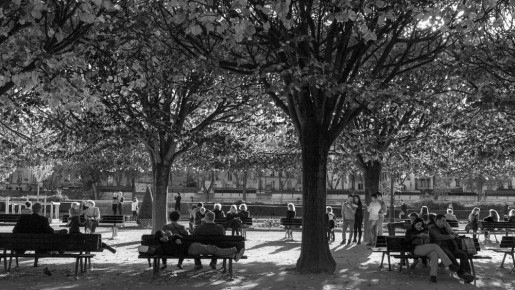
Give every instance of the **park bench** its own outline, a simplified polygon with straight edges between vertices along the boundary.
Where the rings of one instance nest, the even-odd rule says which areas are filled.
[[[287,218],[281,218],[280,220],[280,224],[286,227],[288,226],[292,228],[300,228],[302,225],[302,219],[300,218],[295,218],[291,219]]]
[[[242,221],[242,226],[240,229],[241,237],[242,235],[245,239],[246,237],[246,231],[251,225],[252,227],[253,222],[252,218],[241,218],[240,216],[241,223]],[[229,221],[225,218],[218,218],[220,219],[215,219],[214,223],[221,225],[225,228],[228,229],[228,227],[227,226]]]
[[[230,260],[228,264],[229,280],[232,280],[233,276],[232,266],[233,262],[233,258],[222,257],[218,257],[211,255],[193,256],[187,255],[180,257],[166,254],[144,254],[140,253],[138,258],[148,260],[149,267],[153,267],[153,275],[154,277],[159,274],[160,262],[162,258],[171,259],[179,259],[177,258],[192,259],[196,258],[205,259],[219,258],[224,260],[223,261],[222,269],[224,273],[227,271],[227,264],[226,260]],[[182,237],[183,242],[186,241],[189,243],[197,242],[198,243],[213,245],[217,246],[223,244],[225,247],[232,242],[244,242],[244,238],[240,236],[210,236],[190,235]],[[160,247],[159,241],[155,239],[154,235],[142,235],[141,242],[141,246]],[[247,259],[247,256],[244,256],[240,259]]]
[[[375,253],[377,252],[382,253],[382,255],[381,262],[379,267],[381,268],[383,267],[384,259],[385,256],[388,255],[387,247],[386,242],[386,237],[384,236],[377,236],[376,243],[375,247],[370,248],[371,251]],[[391,266],[390,269],[391,271]]]
[[[21,216],[21,214],[0,214],[0,226],[11,226],[15,225]]]
[[[4,249],[1,255],[4,259],[4,268],[5,272],[10,272],[13,257],[16,261],[16,267],[18,267],[18,258],[22,257],[27,258],[34,258],[34,267],[38,267],[38,259],[45,258],[72,258],[76,260],[75,265],[75,275],[76,277],[80,266],[81,272],[85,272],[87,268],[91,268],[91,258],[96,256],[90,252],[99,252],[103,251],[101,244],[101,234],[90,234],[86,235],[80,234],[26,234],[0,233],[0,249]],[[15,253],[19,249],[24,249],[26,253]],[[9,257],[9,263],[6,262]],[[34,253],[27,253],[27,251],[32,252]]]
[[[411,266],[410,268],[409,259],[417,260],[420,258],[425,258],[429,259],[428,257],[424,256],[415,255],[410,252],[411,248],[411,245],[405,241],[404,237],[386,237],[386,242],[387,254],[388,258],[389,270],[392,271],[391,266],[390,257],[401,259],[401,262],[399,268],[400,273],[404,264],[402,261],[404,261],[406,265],[407,269],[414,269]]]
[[[494,233],[494,237],[495,237],[497,241],[497,237],[495,235],[495,233],[505,233],[506,236],[508,236],[510,232],[515,232],[515,223],[513,222],[482,222],[481,225],[482,231],[485,232]]]
[[[112,229],[112,238],[116,237],[118,233],[118,227],[123,227],[124,225],[124,216],[122,215],[102,215],[99,221],[99,223],[97,227],[111,227]],[[69,219],[69,214],[64,214],[62,217],[62,222],[64,223],[68,223]],[[85,221],[83,214],[82,216],[81,214],[80,221],[82,225]],[[62,226],[68,227],[68,225],[64,225]]]
[[[387,223],[388,235],[391,236],[395,236],[395,229],[407,230],[408,229],[411,227],[411,220],[409,219],[405,220],[403,220],[399,222],[389,223]]]
[[[514,252],[515,244],[515,236],[503,236],[501,242],[499,246],[499,248],[493,248],[489,249],[491,250],[498,253],[503,253],[504,255],[500,268],[504,268],[504,264],[505,260],[508,255],[512,257],[513,265],[515,268],[515,256]]]

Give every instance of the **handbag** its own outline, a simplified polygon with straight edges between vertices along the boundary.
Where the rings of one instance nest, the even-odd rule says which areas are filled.
[[[477,251],[475,247],[474,241],[472,238],[468,237],[461,237],[462,250],[468,254],[470,255],[474,255],[477,254]]]
[[[151,246],[145,246],[142,245],[138,246],[138,251],[140,254],[147,255],[154,255],[156,251],[156,248]]]

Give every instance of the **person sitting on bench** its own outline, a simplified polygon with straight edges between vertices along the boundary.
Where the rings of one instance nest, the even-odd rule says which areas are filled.
[[[88,207],[84,212],[85,226],[85,231],[94,234],[97,226],[98,226],[100,218],[100,212],[99,208],[95,206],[95,202],[93,200],[89,200],[85,203],[87,203]]]
[[[25,208],[22,209],[21,214],[24,215],[29,215],[33,213],[32,208],[32,202],[28,201],[26,202],[25,203]]]
[[[449,267],[449,271],[458,272],[460,268],[457,264],[454,264],[439,246],[435,244],[430,244],[430,238],[427,227],[426,227],[422,218],[416,218],[410,229],[406,231],[405,241],[409,243],[411,247],[411,252],[416,255],[421,256],[425,256],[429,257],[431,261],[430,270],[430,280],[433,282],[437,282],[436,278],[438,270],[438,259],[441,259],[443,264],[447,267]]]
[[[83,213],[83,212],[79,203],[77,202],[73,202],[69,210],[69,218],[70,234],[79,233],[80,233],[80,225],[81,225],[80,221],[80,217]]]
[[[232,235],[240,235],[240,230],[242,223],[239,214],[237,206],[233,204],[230,208],[229,212],[227,212],[226,216],[227,224],[226,222],[227,227],[231,228],[232,230]]]
[[[186,250],[184,249],[185,245],[181,242],[177,242],[174,236],[178,235],[179,238],[183,236],[189,235],[184,226],[179,224],[178,222],[181,216],[179,211],[175,210],[169,213],[169,217],[170,223],[163,225],[162,229],[156,232],[155,237],[159,241],[162,250],[165,255],[171,255],[180,257],[178,261],[177,268],[183,269],[182,263],[185,259],[180,256],[185,256]],[[163,265],[161,269],[167,268],[167,258],[162,258]]]
[[[45,217],[40,215],[42,207],[41,203],[35,203],[32,207],[33,214],[29,215],[22,215],[16,224],[13,230],[13,233],[41,234],[52,234],[56,233],[53,228],[49,224],[49,220]],[[64,229],[57,232],[57,233],[62,234],[66,234],[68,230]],[[21,249],[17,249],[16,252],[22,254],[27,250]],[[38,250],[37,253],[43,253],[48,252],[45,250]]]
[[[188,254],[192,256],[209,255],[214,255],[220,257],[233,257],[236,262],[243,256],[244,250],[244,242],[239,242],[235,243],[231,242],[230,248],[224,248],[222,243],[218,246],[210,245],[206,245],[199,243],[192,243],[188,248]],[[215,215],[213,212],[207,212],[204,218],[204,222],[197,227],[193,235],[214,236],[225,236],[225,230],[222,226],[214,223]],[[203,268],[200,258],[195,258],[195,270],[199,270]],[[212,258],[210,265],[211,269],[216,269],[217,258]]]
[[[436,223],[429,227],[429,233],[432,241],[440,246],[440,247],[454,264],[457,264],[457,259],[460,259],[460,269],[458,272],[458,276],[463,279],[465,283],[470,283],[474,280],[474,276],[470,275],[471,269],[468,258],[468,254],[458,249],[457,242],[457,235],[449,232],[448,227],[449,227],[445,217],[443,214],[438,214],[436,217]]]

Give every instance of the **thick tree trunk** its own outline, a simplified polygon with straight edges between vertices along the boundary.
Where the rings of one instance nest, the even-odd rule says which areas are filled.
[[[301,137],[303,173],[303,223],[301,253],[296,266],[297,271],[303,273],[316,273],[325,272],[332,273],[335,271],[336,263],[331,254],[328,244],[325,227],[326,186],[327,166],[327,158],[330,145],[327,136],[313,124],[306,124],[303,134],[304,138]]]
[[[379,191],[380,175],[381,175],[382,165],[379,161],[369,161],[365,163],[365,165],[362,169],[364,174],[365,182],[365,204],[369,205],[371,201],[371,195]],[[370,239],[368,228],[368,219],[369,215],[365,205],[364,208],[364,236],[366,242]]]
[[[152,232],[162,229],[161,228],[167,221],[167,188],[169,180],[170,170],[170,165],[168,164],[159,163],[153,165],[154,187],[153,195],[152,228]]]

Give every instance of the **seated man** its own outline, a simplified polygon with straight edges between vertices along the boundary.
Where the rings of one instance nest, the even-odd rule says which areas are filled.
[[[237,261],[243,256],[244,250],[243,242],[233,244],[237,247],[233,246],[229,248],[222,248],[212,245],[206,245],[199,243],[192,243],[188,249],[188,254],[193,256],[208,255],[213,255],[221,257],[234,257],[235,261]],[[195,235],[214,236],[225,236],[225,230],[222,226],[214,223],[215,215],[213,212],[206,212],[203,223],[200,224],[195,230],[193,234]],[[199,258],[195,258],[195,269],[198,270],[203,268]],[[217,258],[213,258],[210,264],[211,269],[216,269]]]
[[[29,215],[22,215],[16,224],[13,230],[13,233],[20,233],[43,234],[54,234],[55,232],[53,228],[49,224],[48,218],[40,215],[42,207],[41,203],[35,203],[32,207],[33,214]],[[22,254],[26,251],[23,249],[19,249],[15,252]],[[66,234],[67,230],[62,230],[56,233],[62,233]],[[45,250],[41,250],[37,253],[42,253],[46,252]]]
[[[457,236],[449,230],[450,228],[443,213],[436,216],[436,222],[429,227],[429,233],[432,241],[440,246],[443,251],[444,251],[454,264],[457,264],[457,258],[461,259],[460,260],[460,269],[458,272],[458,276],[463,279],[465,283],[469,283],[473,281],[474,277],[470,274],[471,270],[468,258],[468,254],[458,249],[456,240]]]
[[[29,215],[33,213],[32,210],[32,202],[28,201],[26,202],[25,203],[25,208],[22,209],[21,214],[24,215]]]

